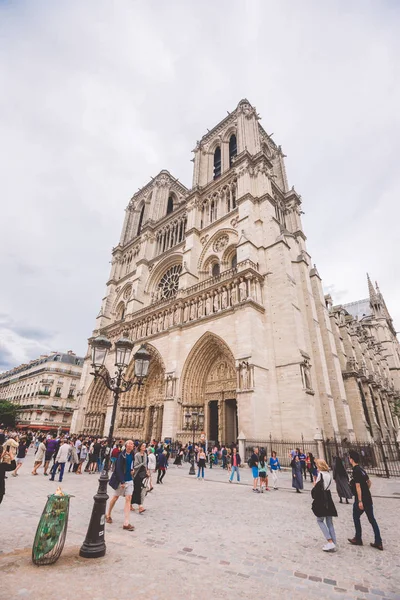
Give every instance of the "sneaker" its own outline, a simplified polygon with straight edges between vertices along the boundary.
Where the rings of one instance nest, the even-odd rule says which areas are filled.
[[[363,544],[363,542],[362,541],[355,538],[350,539],[349,537],[348,541],[353,545],[357,545],[362,546]]]
[[[266,487],[266,491],[270,491],[270,488]]]
[[[322,549],[322,550],[327,552],[336,550],[335,549],[335,545],[333,542],[329,542],[323,546]]]
[[[380,550],[383,551],[383,544],[381,543],[377,544],[379,543],[373,542],[375,543],[370,543],[371,548],[372,547]]]

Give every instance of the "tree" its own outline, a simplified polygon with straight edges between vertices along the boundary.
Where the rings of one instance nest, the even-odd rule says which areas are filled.
[[[2,424],[6,427],[14,427],[16,422],[17,412],[17,406],[11,402],[6,400],[0,400],[0,424]]]

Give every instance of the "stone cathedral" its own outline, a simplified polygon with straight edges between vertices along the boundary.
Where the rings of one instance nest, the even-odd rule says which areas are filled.
[[[105,334],[113,343],[126,331],[135,343],[133,354],[144,341],[152,357],[146,384],[121,396],[115,423],[115,435],[122,438],[190,440],[191,434],[185,422],[185,414],[196,409],[204,413],[204,434],[208,440],[229,444],[241,437],[250,440],[285,439],[289,440],[331,438],[353,441],[395,440],[400,426],[394,408],[400,399],[400,350],[393,324],[380,289],[367,280],[369,299],[335,307],[330,296],[324,296],[321,278],[306,249],[306,238],[301,221],[301,196],[287,184],[283,151],[262,128],[259,115],[249,102],[242,99],[235,110],[204,135],[194,149],[193,183],[190,190],[164,169],[133,196],[128,205],[119,243],[113,250],[111,271],[93,335]],[[92,380],[89,350],[83,368],[79,408],[74,413],[71,432],[107,435],[111,418],[112,396],[101,380]],[[113,373],[114,351],[109,352],[106,367]],[[127,378],[133,374],[133,364],[128,365]]]

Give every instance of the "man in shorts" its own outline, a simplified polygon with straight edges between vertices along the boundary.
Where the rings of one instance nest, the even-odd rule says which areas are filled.
[[[128,440],[125,444],[125,450],[118,455],[115,465],[115,470],[113,474],[119,484],[117,488],[114,492],[114,495],[110,501],[106,515],[106,523],[112,523],[111,512],[119,497],[125,497],[124,512],[124,520],[123,529],[129,531],[134,531],[134,526],[130,524],[131,499],[133,492],[133,480],[132,476],[134,453],[133,454],[134,443],[132,440]]]

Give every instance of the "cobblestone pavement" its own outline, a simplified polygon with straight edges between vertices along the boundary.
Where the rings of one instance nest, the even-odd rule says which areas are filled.
[[[283,473],[278,491],[255,495],[250,488],[250,472],[245,468],[241,470],[242,482],[229,484],[227,474],[219,467],[206,471],[206,481],[202,482],[188,475],[188,466],[169,468],[162,486],[158,485],[146,499],[147,510],[142,516],[132,512],[132,522],[137,529],[132,533],[122,530],[122,500],[118,501],[113,514],[114,522],[106,528],[107,555],[101,559],[83,559],[78,556],[79,548],[84,539],[98,482],[98,476],[66,474],[62,488],[72,495],[68,534],[63,554],[55,566],[35,567],[30,560],[31,547],[38,521],[48,493],[54,491],[58,484],[41,475],[34,477],[29,473],[34,454],[30,451],[18,477],[7,477],[6,495],[0,509],[0,599],[49,597],[57,594],[57,600],[70,599],[79,594],[94,600],[131,600],[139,596],[151,600],[172,597],[176,600],[198,598],[205,594],[212,599],[242,599],[260,595],[272,599],[294,597],[298,600],[318,598],[379,599],[385,598],[400,600],[400,546],[399,537],[400,481],[373,479],[373,489],[380,497],[375,498],[375,511],[385,545],[384,553],[371,548],[372,530],[366,519],[364,525],[364,547],[351,547],[346,540],[354,533],[350,506],[337,504],[339,517],[335,521],[340,551],[329,555],[321,551],[324,540],[311,511],[310,484],[301,496],[292,492],[289,473]]]

